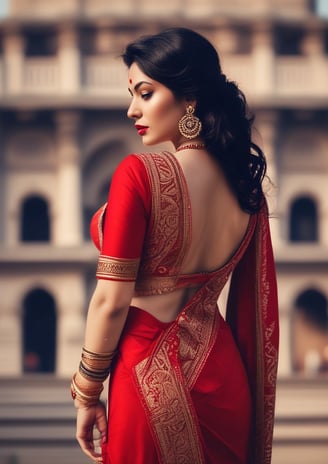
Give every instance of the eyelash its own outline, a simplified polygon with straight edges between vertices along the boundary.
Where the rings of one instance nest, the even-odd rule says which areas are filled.
[[[147,100],[151,98],[152,94],[152,92],[148,92],[141,94],[141,98],[145,100]]]

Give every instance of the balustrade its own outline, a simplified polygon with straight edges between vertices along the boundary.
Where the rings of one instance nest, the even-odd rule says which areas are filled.
[[[254,69],[251,56],[235,55],[231,55],[222,60],[222,65],[223,71],[227,76],[229,80],[235,81],[242,91],[248,94],[250,93],[254,93]]]
[[[304,95],[312,93],[313,89],[311,88],[314,80],[313,70],[311,68],[308,58],[304,57],[280,57],[277,61],[275,79],[275,85],[278,93],[286,95],[286,94],[293,95],[297,94],[300,95]]]
[[[116,59],[112,57],[92,56],[94,57],[88,57],[83,60],[83,87],[86,92],[112,94],[123,94],[123,96],[127,96],[126,85],[127,73],[124,65],[120,59]]]
[[[83,55],[79,46],[80,30],[75,26],[66,25],[66,29],[58,31],[58,46],[57,55],[38,57],[25,56],[26,39],[22,31],[16,30],[4,35],[4,54],[0,62],[0,94],[8,96],[41,95],[62,96],[69,95],[77,98],[81,95],[114,96],[121,100],[126,97],[126,68],[114,50],[117,43],[109,26],[107,31],[109,43],[113,50],[101,54]],[[327,98],[328,57],[325,51],[325,37],[320,31],[305,31],[303,55],[277,55],[274,50],[274,31],[270,26],[260,30],[254,29],[252,37],[252,50],[248,53],[242,53],[234,48],[221,56],[223,70],[229,78],[236,81],[248,96],[268,100],[277,96],[298,98],[317,97]],[[101,8],[114,8],[114,3],[101,0],[96,1],[86,0],[83,3],[85,9],[93,8],[99,12]],[[120,0],[122,11],[126,6],[148,8],[150,0]],[[236,35],[236,30],[227,27],[228,35],[222,36],[220,40],[230,43]],[[20,1],[12,4],[19,4],[28,7],[37,6],[38,0]],[[280,0],[267,0],[262,5],[280,5]],[[230,0],[229,4],[232,9],[242,3],[241,0]],[[206,0],[202,7],[216,8],[212,0]],[[185,0],[188,5],[196,8],[196,0]],[[284,0],[289,7],[296,4],[296,0]],[[252,9],[260,4],[260,0],[252,0]],[[82,3],[75,0],[69,4],[76,7]],[[167,5],[169,10],[174,3],[168,0]],[[298,2],[305,8],[305,1]],[[58,5],[63,4],[58,0]]]
[[[316,68],[312,62],[311,57],[300,56],[296,57],[291,56],[289,57],[276,57],[274,61],[273,72],[272,87],[267,89],[267,95],[261,92],[261,96],[264,96],[268,98],[276,96],[309,97],[321,95],[323,97],[327,97],[328,91],[326,84],[328,77],[328,58],[322,58],[321,67],[322,72],[318,75]],[[252,96],[257,96],[259,93],[255,81],[255,76],[258,83],[261,79],[261,69],[256,69],[253,61],[252,56],[245,57],[241,56],[232,56],[223,61],[223,71],[233,80],[235,80],[246,93]]]
[[[320,74],[316,70],[316,65],[309,56],[274,57],[272,82],[267,84],[265,92],[258,87],[259,83],[266,78],[265,69],[258,69],[253,55],[229,55],[222,58],[222,69],[230,79],[236,81],[243,91],[250,96],[260,96],[268,98],[276,96],[297,96],[304,97],[319,96],[326,97],[328,92],[326,85],[328,77],[328,57],[323,57],[320,63]],[[62,82],[60,64],[57,57],[46,58],[27,58],[23,60],[21,73],[22,77],[20,87],[13,92],[8,84],[9,74],[4,80],[5,68],[5,63],[0,59],[0,94],[15,95],[65,95],[65,82]],[[81,59],[80,83],[75,92],[78,97],[81,91],[85,94],[102,95],[114,95],[121,98],[126,97],[126,68],[120,59],[112,56],[92,56]],[[20,71],[16,69],[11,70],[16,73]]]
[[[22,91],[28,93],[36,93],[38,94],[58,92],[60,91],[59,70],[57,59],[53,58],[29,58],[25,60],[23,67],[23,87]]]

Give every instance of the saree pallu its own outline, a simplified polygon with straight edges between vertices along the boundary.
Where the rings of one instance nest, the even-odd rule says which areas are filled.
[[[199,288],[174,321],[170,323],[163,323],[141,309],[131,307],[119,348],[120,354],[111,376],[109,393],[108,440],[103,446],[104,464],[270,464],[271,455],[278,347],[278,312],[275,274],[266,206],[265,203],[260,213],[252,219],[248,232],[240,248],[228,263],[216,271],[199,275]],[[218,312],[217,299],[232,272],[227,310],[227,324]]]

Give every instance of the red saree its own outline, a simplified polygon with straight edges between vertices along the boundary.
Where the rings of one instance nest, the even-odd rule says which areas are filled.
[[[158,294],[180,287],[197,287],[197,291],[185,305],[174,322],[162,323],[142,309],[131,307],[119,347],[119,356],[111,374],[109,393],[108,439],[103,448],[104,464],[270,464],[271,454],[278,344],[278,318],[275,274],[266,205],[264,201],[260,213],[252,216],[243,242],[227,264],[213,272],[185,275],[179,274],[179,259],[182,263],[189,231],[188,206],[182,199],[189,197],[182,173],[173,155],[166,154],[139,157],[145,167],[135,162],[147,177],[147,183],[150,187],[151,202],[146,202],[147,190],[140,197],[146,225],[142,225],[145,238],[142,248],[133,255],[113,257],[102,246],[97,274],[98,278],[136,279],[136,294]],[[227,308],[227,323],[218,312],[217,300],[231,273],[232,277]],[[167,206],[173,217],[180,219],[174,226],[163,227],[163,218],[167,217]],[[155,247],[151,237],[168,238]],[[102,236],[101,227],[94,225],[93,235]],[[108,202],[114,201],[114,189]],[[185,227],[179,227],[180,220]]]

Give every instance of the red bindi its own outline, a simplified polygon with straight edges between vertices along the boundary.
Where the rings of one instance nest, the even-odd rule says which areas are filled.
[[[129,83],[131,84],[132,83],[132,79],[129,79]]]

